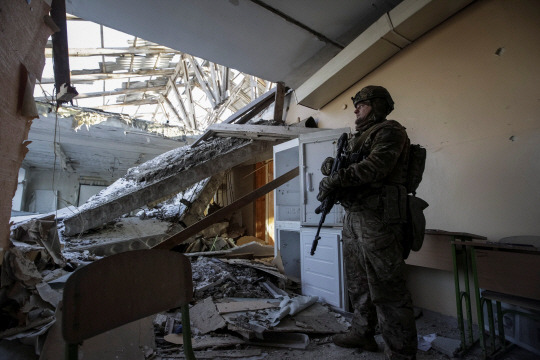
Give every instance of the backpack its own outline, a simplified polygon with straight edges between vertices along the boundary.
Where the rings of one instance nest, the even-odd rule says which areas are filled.
[[[425,168],[427,154],[426,149],[417,144],[412,144],[408,141],[408,150],[409,154],[408,159],[405,186],[407,194],[405,231],[402,245],[403,247],[403,258],[406,259],[411,251],[419,251],[422,246],[424,238],[426,225],[424,211],[429,205],[426,201],[416,196],[416,191],[422,179]],[[386,120],[373,126],[367,130],[361,135],[359,143],[363,145],[365,141],[373,133],[386,125]]]
[[[421,249],[423,242],[425,233],[426,223],[424,211],[429,205],[426,201],[416,196],[416,191],[422,179],[423,173],[425,169],[426,155],[426,149],[417,144],[409,144],[409,156],[407,170],[406,188],[408,193],[407,198],[407,220],[405,228],[405,232],[403,248],[403,257],[405,260],[408,256],[410,251],[418,251]]]

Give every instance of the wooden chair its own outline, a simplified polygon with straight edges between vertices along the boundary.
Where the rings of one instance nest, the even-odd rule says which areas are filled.
[[[193,286],[190,260],[182,254],[167,250],[135,250],[106,257],[75,271],[67,280],[63,294],[63,304],[62,331],[66,344],[66,359],[78,359],[78,347],[83,341],[106,331],[165,310],[181,307],[183,332],[183,347],[187,359],[195,359],[191,344],[191,334],[189,318],[189,304],[193,296]]]

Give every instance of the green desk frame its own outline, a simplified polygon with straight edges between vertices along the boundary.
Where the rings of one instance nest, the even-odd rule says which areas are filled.
[[[470,252],[462,244],[473,241],[473,239],[486,240],[487,238],[483,236],[468,233],[454,232],[444,232],[448,235],[452,235],[453,239],[451,243],[453,267],[457,313],[458,326],[461,338],[461,351],[464,352],[471,348],[474,344],[472,311],[471,296],[471,285],[469,279],[471,274],[475,278],[476,273],[470,265],[471,260]],[[461,289],[460,280],[460,269],[464,272],[463,277],[464,285],[464,289]],[[480,339],[481,343],[484,340]],[[475,290],[478,288],[474,286]]]
[[[462,351],[467,351],[475,343],[472,330],[471,295],[469,276],[473,278],[473,287],[479,331],[478,338],[484,357],[495,356],[506,349],[506,343],[502,321],[504,313],[512,312],[539,319],[540,317],[515,310],[502,310],[501,302],[508,303],[533,309],[538,309],[540,305],[540,287],[537,275],[529,281],[536,286],[521,288],[512,285],[512,281],[517,282],[519,270],[505,264],[504,258],[512,256],[517,260],[538,264],[536,258],[540,253],[536,248],[477,241],[478,236],[452,240],[452,254],[453,254],[458,324],[461,333]],[[491,351],[488,355],[485,333],[485,323],[483,308],[485,304],[487,310],[489,331],[491,339]],[[498,334],[500,349],[496,345],[496,337],[492,301],[496,302],[496,311],[498,322]],[[483,266],[490,268],[479,272],[478,260],[485,262],[487,251],[491,251],[489,257],[497,259],[490,264],[484,262]],[[498,274],[501,278],[500,282],[484,279],[488,272],[504,271]],[[467,332],[465,328],[462,301],[465,301],[465,308],[467,320]],[[460,289],[460,268],[463,273],[464,290]],[[511,272],[504,281],[506,271]],[[478,253],[484,253],[480,258]],[[480,292],[481,286],[485,291]],[[460,264],[457,259],[461,259]],[[539,265],[535,265],[537,270]],[[492,276],[497,280],[497,276]]]

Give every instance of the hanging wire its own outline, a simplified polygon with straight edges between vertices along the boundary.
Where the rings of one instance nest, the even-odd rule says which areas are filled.
[[[52,190],[55,195],[56,202],[55,203],[55,223],[58,230],[58,203],[60,200],[64,202],[68,205],[68,208],[73,214],[78,215],[80,220],[84,228],[85,221],[80,212],[76,212],[69,209],[69,205],[76,207],[75,205],[66,199],[61,198],[58,194],[58,191],[55,192],[56,182],[56,169],[57,157],[56,144],[60,145],[60,131],[58,115],[58,110],[60,105],[56,100],[55,115],[54,140],[53,138],[54,152],[53,171],[52,180]],[[56,87],[53,90],[53,99],[55,99],[56,93]],[[77,239],[81,238],[82,232],[78,234]],[[57,240],[60,241],[60,237],[58,235]]]

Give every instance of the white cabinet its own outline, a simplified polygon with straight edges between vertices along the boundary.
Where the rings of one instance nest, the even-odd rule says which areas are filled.
[[[301,274],[302,294],[308,295],[318,296],[329,304],[339,308],[346,309],[345,285],[342,258],[342,252],[341,229],[334,229],[326,228],[320,232],[321,239],[319,240],[317,250],[313,256],[310,255],[311,246],[316,232],[316,228],[311,228],[303,227],[300,232],[301,242]]]
[[[299,279],[302,285],[302,294],[318,296],[327,303],[335,307],[347,310],[346,292],[342,256],[341,228],[344,210],[338,205],[327,215],[315,255],[310,255],[311,246],[320,220],[320,214],[315,214],[315,209],[320,203],[316,198],[319,183],[323,176],[320,172],[321,163],[327,156],[336,156],[336,142],[343,132],[349,132],[349,128],[344,129],[326,130],[301,136],[297,139],[286,142],[274,147],[274,176],[277,177],[300,165],[300,176],[277,188],[274,192],[275,236],[275,253],[281,255],[286,275]]]
[[[337,148],[337,141],[343,132],[350,132],[349,128],[322,131],[314,133],[303,134],[299,137],[300,149],[299,153],[301,166],[300,170],[301,206],[301,224],[304,226],[318,226],[320,219],[320,214],[316,214],[315,210],[321,203],[316,199],[319,189],[319,184],[323,177],[320,170],[323,160],[329,156],[336,157]],[[343,209],[340,205],[335,205],[326,217],[324,226],[341,226],[343,222],[343,218],[344,214]]]
[[[300,255],[301,251],[300,246],[300,226],[299,222],[287,222],[289,223],[281,222],[275,224],[275,254],[277,257],[278,250],[281,257],[284,269],[286,275],[296,280],[300,281],[301,277],[301,262]]]
[[[300,259],[300,179],[296,177],[274,190],[274,223],[275,233],[274,237],[275,245],[275,255],[280,254],[286,275],[296,279],[301,279]],[[274,177],[276,178],[299,166],[299,142],[297,138],[275,146],[273,150]]]
[[[275,222],[288,221],[300,222],[300,181],[298,176],[277,188],[274,192],[274,212]],[[274,146],[273,151],[274,177],[276,178],[299,166],[299,139],[294,139],[284,143]]]

